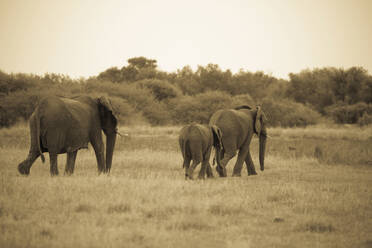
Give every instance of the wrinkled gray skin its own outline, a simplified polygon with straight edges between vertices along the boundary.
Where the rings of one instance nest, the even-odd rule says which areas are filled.
[[[233,170],[233,176],[241,176],[242,164],[246,162],[248,175],[257,175],[249,149],[250,142],[254,134],[257,134],[259,138],[259,158],[261,171],[264,171],[264,159],[267,136],[267,132],[265,123],[266,118],[260,107],[253,109],[248,106],[241,106],[234,109],[217,110],[211,117],[209,124],[217,126],[223,132],[222,143],[223,149],[217,151],[217,171],[221,177],[226,177],[226,166],[230,159],[236,155],[236,151],[238,150],[238,157]]]
[[[117,120],[113,113],[113,110],[110,102],[107,98],[103,97],[96,99],[87,96],[83,96],[72,98],[50,96],[42,99],[30,118],[30,128],[31,144],[28,156],[23,162],[18,165],[18,169],[21,174],[28,175],[31,167],[35,160],[40,156],[43,162],[45,161],[43,153],[48,151],[50,159],[50,172],[52,176],[58,175],[57,154],[67,153],[67,157],[65,170],[65,174],[73,174],[78,149],[87,148],[89,142],[91,143],[96,155],[99,173],[104,172],[110,172],[116,138],[117,128]],[[105,160],[104,145],[102,135],[102,129],[106,136],[106,158]]]
[[[179,143],[182,154],[184,160],[183,164],[183,168],[185,168],[185,178],[193,179],[193,172],[198,164],[201,163],[201,167],[198,178],[204,180],[206,172],[208,178],[213,177],[212,170],[209,161],[211,153],[212,147],[213,146],[217,148],[221,145],[221,138],[222,134],[220,130],[215,126],[208,126],[197,124],[191,124],[182,128],[180,132],[179,139]],[[194,162],[190,165],[191,160]]]

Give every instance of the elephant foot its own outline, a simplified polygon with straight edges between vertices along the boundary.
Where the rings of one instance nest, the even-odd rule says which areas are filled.
[[[193,177],[189,175],[186,173],[185,174],[185,180],[189,180],[187,179],[192,180],[193,180]]]
[[[50,172],[50,174],[52,177],[60,175],[59,174],[59,173],[58,169],[52,169]]]
[[[232,177],[241,177],[241,174],[239,173],[234,173],[233,172]]]
[[[248,173],[248,176],[252,176],[257,175],[256,171]]]
[[[26,175],[29,175],[30,169],[29,167],[25,165],[25,162],[22,162],[22,163],[18,165],[18,170],[20,174],[28,176]]]
[[[207,178],[214,178],[214,175],[212,174],[208,175],[207,174]]]
[[[223,168],[219,166],[218,167],[217,165],[216,170],[218,173],[220,177],[226,177],[227,176],[226,173],[226,169]]]

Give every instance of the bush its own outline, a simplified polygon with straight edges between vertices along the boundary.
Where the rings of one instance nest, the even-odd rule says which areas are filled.
[[[265,98],[262,103],[262,107],[268,119],[268,126],[277,126],[288,127],[303,126],[312,125],[317,123],[321,120],[321,115],[315,111],[303,104],[284,99],[276,100]]]
[[[242,94],[240,95],[236,95],[232,97],[232,106],[235,107],[243,105],[247,105],[252,107],[253,108],[256,106],[255,102],[252,97],[248,94]]]
[[[160,101],[167,100],[180,96],[182,93],[180,89],[172,84],[165,80],[151,79],[145,79],[140,81],[136,81],[135,84],[140,86],[140,87],[149,89],[154,96],[156,100]]]
[[[175,100],[175,99],[170,102],[170,106],[172,114],[172,118],[175,124],[185,124],[193,122],[204,123],[208,123],[210,118],[213,113],[219,109],[230,108],[232,107],[232,97],[228,94],[223,92],[217,91],[209,91],[209,92],[198,94],[194,96],[184,96],[179,99]]]
[[[144,121],[144,118],[141,113],[136,112],[134,108],[129,104],[127,100],[119,97],[111,96],[110,99],[116,116],[120,125],[129,125],[138,123]]]
[[[125,100],[125,102],[131,106],[135,114],[136,119],[141,115],[145,117],[148,122],[153,125],[158,125],[167,124],[171,122],[171,118],[169,113],[166,108],[166,105],[156,100],[154,96],[149,89],[140,87],[139,85],[133,84],[118,84],[107,82],[95,81],[91,81],[86,84],[85,91],[90,94],[101,92],[107,94],[111,97],[113,96]]]
[[[372,114],[364,113],[362,117],[358,119],[358,123],[360,126],[364,126],[372,124]]]
[[[338,123],[349,124],[353,124],[358,123],[359,119],[364,118],[364,122],[368,119],[368,115],[372,115],[372,104],[367,104],[363,102],[360,102],[352,105],[340,104],[336,104],[326,108],[326,112],[334,121]],[[366,115],[366,117],[362,116]]]
[[[8,127],[15,124],[20,120],[28,120],[37,105],[40,98],[39,94],[35,93],[23,92],[17,92],[8,96],[2,97],[0,99],[0,127]]]

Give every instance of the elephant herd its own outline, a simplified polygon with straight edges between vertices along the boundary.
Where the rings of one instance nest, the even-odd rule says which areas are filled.
[[[214,177],[209,163],[212,146],[216,151],[216,155],[217,165],[216,169],[220,177],[226,177],[226,166],[230,159],[234,157],[238,150],[238,156],[233,171],[233,176],[240,176],[243,163],[246,162],[248,175],[257,175],[249,149],[250,142],[254,134],[257,134],[259,138],[259,153],[260,169],[264,171],[264,157],[267,137],[266,118],[260,107],[254,109],[245,105],[232,109],[225,109],[216,111],[211,117],[208,126],[197,124],[190,124],[181,129],[179,140],[180,146],[184,160],[183,166],[185,169],[185,177],[192,179],[193,172],[196,166],[201,162],[201,167],[198,178],[204,178],[206,173],[208,177]],[[193,161],[190,167],[191,160]]]
[[[58,175],[57,155],[67,153],[67,157],[65,169],[65,174],[72,174],[74,170],[76,157],[78,149],[86,148],[90,142],[96,155],[98,169],[99,173],[110,173],[117,132],[117,121],[110,100],[105,97],[95,98],[84,96],[72,98],[50,96],[42,99],[31,116],[29,121],[31,142],[29,153],[26,159],[18,165],[18,169],[21,174],[28,175],[32,165],[39,156],[45,162],[43,153],[48,151],[50,159],[50,172],[52,176]],[[233,170],[233,176],[240,176],[243,163],[246,162],[248,175],[253,175],[257,174],[250,154],[249,147],[253,135],[257,134],[259,138],[259,153],[260,169],[264,171],[264,158],[267,135],[265,123],[266,119],[260,107],[252,108],[246,105],[231,109],[218,110],[210,118],[209,125],[193,124],[187,125],[180,130],[179,143],[184,161],[185,177],[192,179],[192,175],[196,166],[201,163],[199,178],[210,177],[214,177],[209,162],[213,146],[216,150],[215,157],[217,164],[216,169],[220,177],[226,177],[226,166],[230,159],[234,157],[238,150],[238,157]],[[105,154],[102,130],[106,137],[106,157]]]

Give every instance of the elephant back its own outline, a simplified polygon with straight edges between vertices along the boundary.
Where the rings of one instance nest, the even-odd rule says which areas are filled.
[[[227,109],[225,110],[220,110],[214,113],[211,118],[209,124],[212,125],[216,125],[221,130],[223,134],[222,139],[222,143],[234,143],[230,145],[233,145],[237,147],[240,147],[249,136],[253,134],[253,121],[252,116],[245,112],[250,111],[245,109],[241,110]]]
[[[42,142],[42,146],[47,149],[48,152],[62,153],[74,151],[83,148],[87,148],[89,140],[89,133],[92,117],[92,111],[89,105],[70,99],[50,96],[43,99],[40,103],[38,109],[40,121],[40,134]]]

